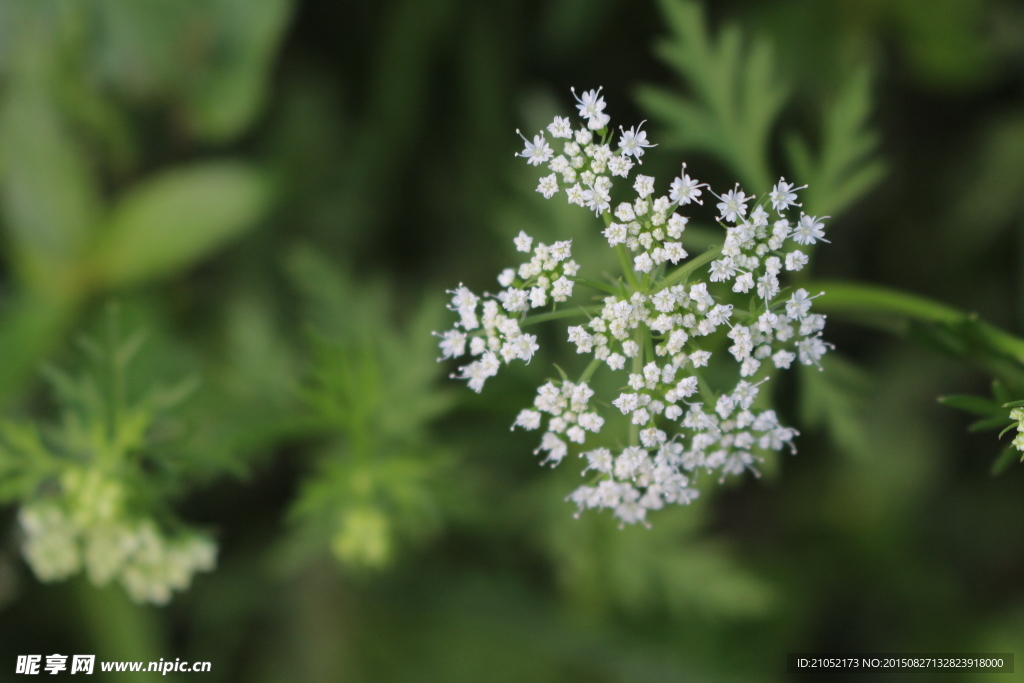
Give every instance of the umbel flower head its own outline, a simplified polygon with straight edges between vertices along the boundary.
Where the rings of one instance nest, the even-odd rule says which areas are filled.
[[[564,376],[539,386],[534,402],[517,415],[512,427],[540,431],[541,464],[558,465],[574,452],[583,462],[582,473],[592,479],[567,496],[580,510],[608,507],[623,524],[646,523],[647,512],[671,504],[688,504],[700,495],[695,483],[700,473],[716,475],[720,481],[752,470],[766,451],[795,450],[796,429],[783,425],[770,405],[767,384],[773,375],[798,363],[817,366],[831,345],[821,339],[826,317],[811,312],[816,293],[784,287],[784,273],[801,270],[810,261],[804,248],[825,240],[823,219],[798,212],[797,188],[783,178],[761,198],[747,194],[738,184],[721,194],[687,174],[686,164],[661,195],[655,177],[630,173],[651,144],[639,126],[620,130],[616,142],[599,88],[575,97],[583,125],[574,129],[568,118],[558,117],[526,143],[521,155],[531,166],[547,165],[536,190],[549,200],[559,195],[603,219],[602,234],[623,265],[622,276],[605,284],[582,279],[569,242],[537,243],[523,230],[513,242],[529,259],[499,274],[500,292],[479,296],[462,284],[452,290],[449,308],[460,317],[452,329],[439,333],[442,358],[473,357],[452,378],[463,379],[477,393],[502,367],[517,360],[529,363],[538,349],[537,338],[522,328],[542,319],[580,317],[566,329],[566,339],[591,362],[575,382]],[[684,234],[690,218],[679,211],[710,196],[716,199],[717,219],[723,229],[721,245],[693,259],[686,248]],[[597,397],[591,383],[597,372],[613,373],[621,387],[614,395]],[[614,414],[627,426],[623,434],[610,434],[603,428]],[[578,290],[594,288],[599,303],[571,301]],[[732,377],[723,388],[712,386],[710,368],[715,378]]]
[[[174,591],[187,589],[195,572],[213,570],[216,559],[216,545],[206,536],[193,532],[184,532],[173,538],[167,537],[153,519],[129,514],[124,507],[124,487],[120,482],[103,476],[95,469],[76,468],[67,470],[61,480],[62,497],[52,496],[24,506],[19,513],[19,522],[24,535],[23,554],[39,579],[46,582],[62,580],[84,569],[93,585],[104,586],[117,579],[136,603],[148,602],[161,605],[168,603]]]

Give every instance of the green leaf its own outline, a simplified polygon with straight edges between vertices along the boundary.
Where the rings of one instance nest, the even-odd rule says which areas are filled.
[[[960,410],[983,416],[991,415],[995,412],[1000,410],[1000,406],[991,400],[976,396],[966,395],[954,395],[952,396],[945,396],[938,399],[941,404]]]
[[[21,424],[3,420],[0,424],[0,501],[9,502],[27,499],[34,495],[42,482],[58,473],[62,464],[50,455],[43,443],[38,430],[34,424]]]
[[[205,138],[216,141],[225,141],[244,131],[258,113],[264,102],[273,59],[288,23],[292,2],[288,0],[220,0],[210,5],[210,11],[216,15],[210,23],[220,30],[210,59],[211,67],[204,78],[200,78],[191,103],[191,122],[193,129]]]
[[[973,432],[987,431],[1001,427],[1011,418],[1006,414],[997,415],[984,419],[975,421],[968,427],[968,431]]]
[[[999,379],[994,379],[992,383],[992,392],[997,401],[1001,403],[1006,403],[1014,399],[1005,385],[1005,383]]]
[[[0,357],[3,361],[0,365],[0,405],[5,405],[16,399],[34,377],[40,361],[57,348],[73,323],[77,306],[75,302],[23,293],[6,300],[0,308]]]
[[[728,165],[754,193],[768,191],[772,181],[769,152],[772,129],[789,94],[789,89],[777,76],[778,71],[771,43],[758,38],[746,45],[737,26],[727,26],[716,36],[711,33],[702,6],[694,2],[679,0],[663,0],[660,4],[673,34],[672,39],[659,43],[657,52],[691,88],[693,95],[686,98],[666,89],[646,86],[639,90],[639,101],[666,129],[666,146],[671,149],[692,150],[709,153]]]
[[[1002,236],[1013,231],[1018,224],[1017,219],[1024,210],[1024,162],[1024,114],[992,117],[972,147],[974,157],[963,161],[964,186],[951,199],[952,206],[944,212],[945,216],[936,239],[936,246],[941,248],[950,264],[964,264],[984,256]]]
[[[231,162],[207,162],[165,172],[141,184],[120,200],[93,254],[93,264],[96,278],[107,287],[127,286],[174,273],[192,265],[256,224],[268,207],[269,186],[263,175],[248,165]]]
[[[824,114],[818,156],[814,156],[805,141],[796,134],[790,135],[786,141],[791,164],[800,183],[809,185],[802,195],[805,210],[811,214],[836,216],[840,214],[879,183],[886,173],[886,165],[875,156],[880,138],[870,124],[872,96],[872,81],[870,71],[862,67],[852,75],[836,99]]]
[[[830,354],[822,359],[823,372],[811,366],[799,366],[802,385],[800,407],[804,422],[809,426],[827,428],[834,442],[853,456],[868,460],[873,451],[868,438],[871,431],[866,410],[871,381],[864,371],[847,359],[837,354]]]
[[[1021,456],[1021,453],[1012,447],[1007,446],[993,462],[990,472],[993,476],[1001,474],[1007,470],[1014,462],[1018,462],[1024,460]]]
[[[1012,429],[1015,429],[1019,423],[1013,422],[1000,431],[998,438],[1002,438],[1006,433]]]
[[[82,252],[99,217],[101,209],[98,192],[87,163],[55,112],[43,95],[19,87],[7,94],[0,116],[0,193],[4,221],[25,270],[41,286],[51,286],[63,279],[63,270],[73,263]]]

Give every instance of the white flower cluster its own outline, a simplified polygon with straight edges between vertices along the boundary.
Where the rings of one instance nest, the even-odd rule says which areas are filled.
[[[627,177],[634,164],[631,156],[639,162],[646,148],[653,146],[647,142],[646,133],[635,128],[622,132],[618,149],[614,153],[606,140],[596,140],[593,131],[604,129],[610,119],[603,112],[605,104],[598,91],[590,91],[578,99],[580,114],[588,123],[587,127],[573,131],[568,118],[556,117],[547,129],[554,139],[565,139],[561,153],[556,156],[543,133],[536,135],[532,143],[524,138],[526,145],[520,156],[525,157],[532,166],[550,162],[548,166],[552,173],[542,178],[537,189],[546,198],[551,198],[564,187],[570,203],[591,209],[599,216],[610,209],[612,176]]]
[[[1016,428],[1017,433],[1011,445],[1019,451],[1024,452],[1024,409],[1019,408],[1013,408],[1010,413],[1010,418],[1017,422]]]
[[[79,572],[84,567],[93,585],[102,586],[117,578],[134,601],[162,604],[169,602],[173,590],[185,590],[189,585],[195,572],[213,570],[216,559],[216,545],[204,536],[192,533],[173,539],[166,538],[152,519],[127,516],[123,510],[123,489],[119,483],[103,477],[95,470],[71,470],[62,478],[61,485],[65,498],[43,500],[24,506],[19,513],[19,522],[24,535],[23,554],[38,578],[45,582],[62,580]]]
[[[453,329],[437,335],[441,338],[440,347],[443,353],[442,359],[464,355],[468,341],[470,354],[480,358],[460,368],[461,374],[452,377],[467,380],[470,388],[480,393],[487,378],[497,375],[501,360],[506,364],[517,358],[528,363],[538,349],[536,336],[521,332],[517,316],[529,310],[547,305],[549,301],[565,302],[572,296],[575,283],[572,279],[580,267],[571,258],[571,241],[561,241],[549,246],[542,243],[532,249],[532,259],[521,264],[518,270],[510,268],[503,271],[498,278],[503,290],[482,302],[482,315],[477,312],[481,299],[464,285],[448,292],[453,295],[449,309],[459,313],[460,319]],[[533,239],[521,231],[514,241],[518,251],[531,253]]]
[[[548,199],[563,190],[569,202],[592,210],[605,220],[604,236],[632,268],[609,291],[620,292],[579,313],[597,313],[587,323],[568,326],[568,340],[594,360],[579,382],[549,382],[540,387],[533,408],[522,410],[512,427],[544,431],[537,453],[547,453],[543,462],[556,466],[569,454],[570,444],[582,445],[599,433],[606,421],[590,401],[594,393],[587,381],[599,365],[625,374],[623,388],[610,404],[630,422],[630,443],[616,455],[604,446],[578,453],[600,481],[580,487],[569,498],[581,508],[610,508],[623,523],[645,522],[646,512],[670,503],[687,504],[699,495],[693,483],[698,472],[717,473],[720,479],[754,469],[757,452],[792,448],[796,430],[780,424],[775,412],[757,400],[761,387],[775,371],[789,369],[794,361],[820,368],[820,358],[832,347],[821,338],[826,316],[811,313],[813,296],[803,289],[784,294],[781,272],[801,270],[810,260],[800,248],[825,241],[822,220],[801,213],[795,222],[785,214],[797,204],[796,187],[782,179],[760,202],[737,187],[720,195],[687,174],[685,164],[664,195],[658,196],[654,177],[637,174],[632,185],[635,196],[612,207],[613,176],[625,178],[650,145],[643,130],[623,130],[613,151],[604,101],[598,89],[576,99],[585,126],[573,130],[569,120],[558,116],[546,129],[554,140],[565,140],[557,156],[543,130],[519,153],[532,165],[546,164],[551,173],[541,179],[538,191]],[[460,370],[475,391],[498,370],[498,358],[531,360],[537,340],[519,329],[530,310],[570,297],[577,268],[566,243],[537,247],[531,261],[498,277],[505,290],[485,302],[481,332],[476,310],[479,299],[460,284],[449,307],[462,317],[456,328],[441,335],[443,358],[462,356],[468,337],[471,352],[480,358]],[[668,269],[689,258],[681,240],[689,219],[676,211],[690,204],[701,204],[704,191],[717,198],[718,219],[725,231],[722,245],[705,279],[684,265],[675,273]],[[737,381],[728,392],[715,392],[700,373],[713,360],[713,349],[718,363],[735,360]],[[529,251],[532,239],[523,232],[515,240],[520,251]]]

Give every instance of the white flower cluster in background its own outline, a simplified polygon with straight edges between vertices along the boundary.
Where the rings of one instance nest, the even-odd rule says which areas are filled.
[[[1024,452],[1024,409],[1015,406],[1010,413],[1010,419],[1017,422],[1016,429],[1017,433],[1011,445],[1019,451]],[[1012,425],[1008,429],[1014,427]]]
[[[686,164],[661,195],[654,177],[637,174],[617,202],[614,178],[627,178],[650,144],[640,128],[620,129],[615,149],[600,89],[576,98],[584,125],[574,130],[568,118],[557,117],[518,154],[535,166],[546,164],[550,174],[541,178],[537,191],[549,199],[563,192],[568,202],[592,210],[604,220],[603,236],[630,267],[599,304],[577,309],[589,321],[567,327],[568,342],[594,359],[579,381],[551,381],[540,387],[532,408],[521,410],[512,427],[543,431],[537,453],[544,453],[543,463],[558,466],[575,447],[595,480],[568,496],[580,509],[609,508],[624,523],[645,522],[646,513],[669,504],[687,504],[699,496],[693,482],[701,471],[723,478],[754,469],[758,451],[793,450],[794,429],[782,425],[761,394],[771,375],[796,363],[817,366],[831,346],[821,338],[826,316],[811,312],[814,296],[804,289],[788,290],[780,278],[810,262],[805,248],[825,241],[822,219],[804,214],[794,217],[799,188],[782,179],[760,201],[737,186],[720,195],[687,174]],[[456,374],[478,392],[504,361],[529,361],[537,350],[536,337],[520,330],[534,309],[561,304],[571,296],[579,267],[571,258],[569,241],[533,248],[531,260],[498,276],[503,291],[481,298],[462,285],[452,291],[451,309],[461,316],[453,329],[440,334],[443,358],[477,357]],[[716,218],[724,229],[722,244],[704,276],[688,266],[682,236],[690,219],[676,210],[702,202],[705,193],[718,199]],[[585,450],[605,426],[607,408],[626,417],[630,442],[615,452],[600,444]],[[599,367],[623,377],[618,394],[596,402],[589,380]],[[715,391],[701,372],[711,363],[735,362],[734,383],[725,391]],[[514,239],[518,250],[530,253],[533,239],[523,231]]]
[[[123,509],[123,488],[118,482],[104,477],[94,470],[75,469],[67,472],[61,481],[62,497],[45,499],[23,506],[19,513],[19,522],[24,535],[23,553],[37,577],[44,582],[63,580],[84,569],[93,585],[104,586],[117,579],[136,603],[167,604],[174,590],[186,590],[196,572],[213,570],[216,560],[216,545],[207,537],[194,533],[185,533],[174,539],[167,538],[151,518],[129,516]]]

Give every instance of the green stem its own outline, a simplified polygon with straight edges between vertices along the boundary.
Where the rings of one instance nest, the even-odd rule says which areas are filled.
[[[602,362],[602,361],[594,357],[588,365],[581,376],[577,384],[581,384],[588,381]]]
[[[691,371],[698,381],[698,386],[700,394],[709,410],[714,410],[717,402],[717,398],[715,394],[701,372],[694,366]]]
[[[77,603],[75,607],[91,648],[103,660],[118,660],[156,661],[165,655],[165,644],[158,612],[154,608],[133,604],[118,586],[96,588],[80,577],[72,583],[72,590]]]
[[[638,344],[639,348],[637,353],[632,360],[631,372],[634,374],[642,374],[644,359],[644,350],[650,335],[646,326],[641,325],[637,330],[634,336],[634,341]],[[629,431],[629,446],[635,446],[639,445],[639,437],[640,425],[634,424],[631,419]]]
[[[620,265],[627,280],[633,291],[639,291],[640,287],[627,254],[623,245],[620,244],[615,247],[620,263]]]
[[[599,312],[604,308],[603,304],[583,307],[571,308],[538,315],[525,318],[519,322],[520,327],[547,321],[590,314]]]
[[[583,278],[573,277],[569,279],[575,282],[598,290],[612,295],[617,296],[619,293],[618,289],[611,285]]]
[[[972,323],[991,347],[1024,362],[1024,340],[979,319],[976,314],[962,311],[939,302],[912,294],[879,286],[837,281],[818,281],[805,284],[807,291],[825,291],[827,295],[815,300],[814,308],[826,312],[894,315],[917,321],[947,324]]]
[[[721,253],[721,246],[717,245],[709,249],[703,254],[689,261],[668,275],[660,282],[658,288],[653,293],[655,293],[686,279],[694,270],[716,258]]]

